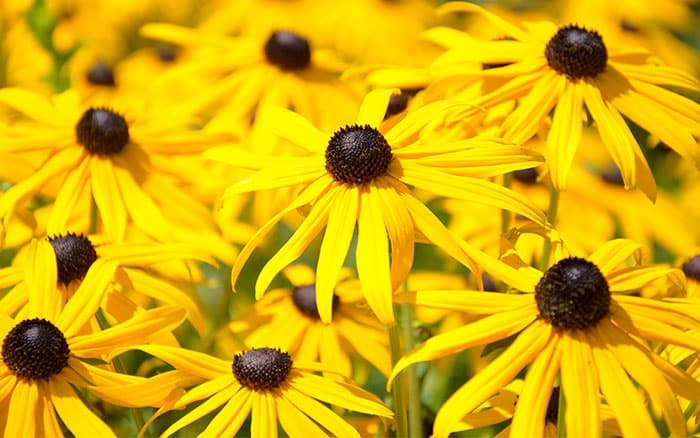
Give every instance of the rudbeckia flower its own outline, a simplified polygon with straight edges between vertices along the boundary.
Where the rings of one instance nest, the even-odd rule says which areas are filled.
[[[185,244],[142,244],[138,243],[92,244],[99,238],[69,232],[52,236],[42,241],[34,241],[19,251],[11,266],[0,269],[0,289],[11,288],[0,300],[0,308],[12,316],[28,302],[28,286],[36,275],[50,276],[52,272],[56,272],[55,282],[56,292],[65,301],[69,300],[98,260],[109,260],[117,262],[119,269],[111,280],[114,284],[110,287],[103,304],[106,315],[121,321],[129,319],[146,299],[182,308],[187,311],[187,317],[201,336],[204,331],[204,321],[195,300],[186,291],[198,274],[197,269],[191,262],[201,261],[215,265],[215,261],[200,248]]]
[[[428,290],[402,294],[397,299],[425,306],[484,315],[482,319],[430,339],[403,357],[394,368],[391,378],[411,364],[443,357],[470,348],[513,337],[513,342],[495,359],[455,392],[441,407],[435,420],[434,436],[440,438],[462,428],[461,419],[514,379],[529,364],[513,419],[511,436],[542,436],[545,425],[545,414],[552,389],[558,374],[566,403],[565,420],[567,434],[571,436],[601,436],[601,394],[614,413],[624,436],[655,436],[657,431],[638,384],[664,417],[671,436],[687,436],[686,424],[676,396],[697,402],[700,398],[700,383],[649,348],[645,340],[678,345],[698,351],[700,340],[686,331],[700,329],[696,304],[645,299],[629,295],[655,279],[672,276],[682,283],[682,276],[678,270],[662,266],[629,265],[628,258],[639,258],[640,245],[624,240],[614,240],[605,244],[587,258],[564,256],[543,273],[533,268],[514,269],[511,276],[502,279],[512,285],[519,282],[522,294],[505,294],[452,290],[448,291]]]
[[[298,29],[276,29],[264,36],[250,36],[230,37],[209,31],[189,28],[163,23],[151,23],[142,28],[142,35],[161,41],[169,43],[187,50],[188,56],[180,65],[163,76],[154,86],[169,88],[192,77],[206,77],[211,85],[184,102],[181,106],[206,115],[211,108],[223,103],[210,123],[208,129],[220,124],[240,135],[247,133],[257,113],[270,106],[292,108],[321,126],[333,126],[356,111],[360,97],[359,93],[347,84],[340,81],[340,74],[346,65],[332,49],[315,47],[313,38]]]
[[[514,25],[473,4],[462,2],[454,2],[441,6],[441,12],[456,11],[477,12],[511,39],[461,45],[451,53],[446,54],[432,66],[450,72],[451,84],[461,80],[467,82],[479,77],[510,78],[508,82],[482,97],[471,101],[466,111],[473,112],[475,107],[490,108],[505,102],[519,100],[519,104],[502,123],[502,136],[519,144],[533,137],[553,110],[551,128],[547,136],[547,160],[554,185],[558,190],[565,189],[573,158],[581,142],[582,124],[589,114],[615,164],[620,168],[626,188],[639,186],[649,198],[654,199],[656,190],[653,175],[640,148],[623,116],[662,141],[696,166],[700,166],[700,150],[696,138],[700,133],[700,105],[662,86],[698,91],[698,81],[691,75],[659,63],[644,49],[632,47],[615,47],[595,30],[574,24],[557,27],[549,21]],[[477,62],[503,65],[492,69],[463,71],[459,67],[461,62]]]
[[[167,437],[200,418],[221,407],[202,433],[200,437],[235,437],[246,418],[251,417],[251,436],[257,438],[277,437],[279,424],[289,437],[325,436],[360,437],[359,433],[346,421],[324,404],[326,403],[353,411],[392,419],[393,413],[375,396],[354,385],[319,376],[314,371],[327,368],[316,363],[295,363],[288,354],[277,348],[256,348],[236,354],[232,362],[223,360],[193,351],[163,346],[141,346],[135,347],[170,364],[178,370],[198,377],[204,382],[192,388],[180,398],[163,406],[151,419],[149,423],[161,414],[173,409],[181,409],[194,402],[206,400],[169,426],[161,435]]]
[[[25,316],[14,319],[0,311],[0,337],[2,341],[0,368],[0,425],[3,436],[38,436],[57,437],[64,436],[55,414],[76,437],[114,437],[114,433],[100,418],[85,405],[76,389],[85,390],[104,400],[125,406],[160,406],[170,397],[177,397],[181,387],[192,380],[178,372],[165,373],[152,380],[119,374],[94,363],[108,355],[116,348],[129,346],[142,342],[145,336],[150,340],[176,328],[184,318],[184,311],[168,306],[139,313],[129,320],[100,331],[85,333],[85,326],[95,314],[117,266],[115,261],[98,261],[70,300],[64,305],[55,283],[55,264],[53,272],[34,272],[28,287],[28,310]]]
[[[47,193],[56,195],[48,218],[47,233],[56,234],[65,231],[75,210],[89,212],[92,200],[97,207],[98,228],[114,241],[123,241],[129,224],[152,239],[163,241],[189,240],[200,243],[206,242],[223,261],[231,257],[231,249],[218,237],[212,216],[207,208],[189,195],[181,186],[185,179],[167,166],[168,157],[187,156],[193,158],[192,171],[196,172],[198,155],[205,147],[223,143],[222,137],[188,130],[184,114],[174,115],[164,109],[160,117],[154,114],[134,120],[109,107],[83,107],[76,94],[70,91],[54,96],[50,99],[22,89],[7,88],[0,90],[0,102],[25,116],[27,120],[20,120],[4,129],[0,145],[0,152],[36,158],[36,153],[43,154],[34,174],[18,182],[0,197],[0,216],[6,225],[19,206],[33,195]],[[179,220],[168,211],[174,201],[178,203]],[[87,225],[85,229],[72,229],[78,232],[89,232]],[[196,226],[196,234],[190,229]]]
[[[257,301],[249,314],[229,323],[224,330],[243,336],[244,343],[249,347],[273,344],[290,353],[293,359],[303,362],[319,362],[335,372],[347,377],[352,377],[353,356],[357,355],[373,365],[386,376],[391,370],[387,332],[366,309],[359,308],[365,302],[357,279],[351,278],[349,270],[342,271],[339,281],[334,290],[332,305],[333,319],[330,324],[324,324],[320,319],[316,303],[315,274],[308,265],[293,265],[283,271],[284,276],[292,283],[293,289],[278,289],[268,292],[261,300]]]
[[[232,270],[232,279],[234,283],[244,263],[265,236],[283,216],[302,207],[309,206],[308,214],[292,236],[263,267],[256,281],[256,297],[260,298],[278,272],[296,259],[322,230],[326,229],[318,258],[316,283],[317,303],[321,321],[331,321],[333,290],[351,244],[357,222],[358,238],[355,252],[358,274],[367,302],[383,324],[393,325],[394,319],[391,296],[407,275],[413,262],[414,244],[418,235],[437,245],[475,272],[479,269],[466,253],[473,250],[449,233],[438,219],[409,189],[409,185],[441,195],[483,203],[514,211],[540,223],[546,222],[543,213],[522,196],[479,177],[489,176],[539,164],[540,158],[535,153],[493,138],[476,138],[452,142],[423,144],[418,138],[418,131],[432,120],[437,108],[428,106],[409,115],[386,131],[381,126],[390,97],[398,90],[374,90],[364,99],[355,123],[340,128],[332,134],[324,133],[298,114],[284,109],[271,109],[261,115],[261,125],[306,151],[304,156],[260,156],[229,148],[212,148],[204,156],[242,167],[257,169],[255,174],[227,188],[223,199],[244,192],[293,187],[301,189],[298,195],[255,234],[242,250]]]

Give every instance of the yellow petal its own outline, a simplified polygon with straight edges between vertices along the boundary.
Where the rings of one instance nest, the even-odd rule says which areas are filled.
[[[591,436],[601,436],[601,424],[599,386],[598,374],[594,364],[590,344],[583,332],[577,331],[572,331],[561,336],[562,357],[561,362],[561,386],[566,403],[565,416],[566,430],[569,436],[585,438]]]
[[[329,135],[321,131],[317,128],[308,120],[299,114],[292,111],[277,107],[272,108],[266,108],[260,115],[258,123],[275,134],[311,152],[321,153],[325,150],[330,139]]]
[[[66,380],[60,377],[54,377],[49,380],[52,402],[61,419],[66,426],[75,436],[116,437],[110,428],[102,420],[83,404],[82,400],[78,396]]]
[[[85,277],[73,296],[67,303],[56,320],[56,325],[63,333],[66,338],[70,338],[80,331],[87,322],[93,318],[108,287],[112,280],[118,264],[114,261],[107,261],[99,259],[92,264]]]
[[[528,436],[533,437],[542,435],[545,427],[545,419],[553,385],[559,371],[562,352],[559,343],[561,337],[555,334],[545,348],[535,359],[528,370],[518,401],[511,428],[512,436]],[[586,388],[585,391],[598,393],[596,388]]]
[[[399,94],[400,90],[396,87],[391,89],[376,89],[371,91],[364,97],[359,110],[357,118],[357,124],[361,126],[364,125],[368,125],[375,128],[379,127],[384,118],[391,96]]]
[[[606,400],[614,412],[624,436],[655,436],[657,432],[651,420],[641,395],[605,343],[593,331],[588,338],[591,342],[594,361],[599,375],[601,388]]]
[[[482,404],[492,395],[512,381],[515,377],[527,364],[532,362],[546,347],[551,338],[552,330],[550,325],[540,321],[536,321],[520,334],[516,339],[504,352],[461,387],[443,404],[435,419],[433,437],[438,438],[446,438],[454,429],[464,415],[472,411]]]
[[[355,438],[360,438],[359,433],[348,423],[327,407],[296,389],[292,388],[282,389],[282,396],[294,405],[296,409],[306,413],[314,420],[330,432],[332,436]]]
[[[397,290],[407,277],[412,266],[414,257],[415,233],[413,220],[398,194],[381,176],[374,181],[377,188],[377,195],[380,200],[381,212],[391,244],[391,269],[392,289]]]
[[[276,438],[278,429],[277,424],[277,411],[275,401],[279,397],[275,394],[264,392],[252,392],[251,436]]]
[[[393,292],[390,272],[388,239],[382,215],[381,201],[377,194],[377,187],[371,184],[362,187],[360,194],[361,198],[358,222],[358,240],[356,252],[356,261],[358,276],[369,306],[381,322],[386,325],[395,325],[392,297]]]
[[[14,389],[10,397],[8,411],[5,413],[7,420],[4,431],[4,435],[10,437],[36,436],[35,432],[36,428],[36,422],[40,385],[36,382],[23,379],[17,379],[13,376],[16,381]]]
[[[328,434],[319,428],[317,424],[309,419],[305,414],[294,406],[283,397],[279,397],[276,401],[277,405],[279,421],[284,431],[291,438],[326,438]]]
[[[547,138],[548,161],[551,173],[552,182],[557,190],[563,190],[566,186],[568,173],[573,161],[574,156],[580,144],[582,132],[583,90],[578,82],[567,82],[554,111],[552,126]]]
[[[29,304],[29,317],[37,317],[55,321],[56,317],[63,307],[62,295],[57,288],[57,263],[56,254],[48,241],[33,241],[30,245],[27,252],[27,262],[24,280],[26,284]]]
[[[89,160],[82,159],[77,167],[70,172],[61,186],[53,207],[49,215],[47,226],[47,235],[55,235],[66,231],[71,217],[78,208],[78,204],[84,194],[87,187],[89,187]]]
[[[106,232],[110,238],[118,242],[123,241],[127,220],[127,213],[120,190],[115,175],[113,166],[109,159],[93,156],[90,161],[91,167],[91,177],[93,197]]]
[[[311,209],[307,216],[297,228],[294,233],[277,252],[274,256],[270,258],[261,270],[256,281],[255,288],[255,293],[256,299],[260,299],[267,288],[277,274],[288,265],[299,258],[304,251],[325,226],[327,222],[330,209],[335,197],[339,195],[338,191],[344,190],[343,186],[336,186],[335,190],[318,199]]]
[[[607,344],[607,348],[612,351],[616,358],[632,379],[647,391],[651,399],[661,407],[668,426],[670,430],[670,436],[682,436],[687,435],[685,421],[676,397],[664,377],[654,365],[650,359],[651,353],[622,331],[616,327],[604,318],[596,327],[597,335]]]
[[[536,304],[532,303],[515,309],[494,314],[480,320],[432,337],[401,358],[395,365],[389,378],[388,385],[390,385],[393,379],[404,369],[411,364],[432,360],[460,352],[466,349],[504,339],[523,330],[534,322],[536,318]],[[485,301],[488,294],[484,293]]]
[[[212,396],[172,424],[161,435],[165,437],[169,436],[175,432],[199,419],[213,411],[225,403],[227,404],[210,423],[200,436],[212,436],[219,437],[209,432],[213,429],[223,429],[221,428],[240,426],[247,417],[250,410],[250,391],[240,390],[240,386],[232,386],[213,394]],[[222,425],[222,420],[226,422]]]
[[[346,258],[349,247],[354,234],[360,195],[357,187],[348,187],[342,186],[335,190],[337,194],[329,195],[334,197],[328,216],[328,221],[321,245],[318,258],[316,284],[316,303],[321,320],[325,322],[330,322],[332,318],[332,303],[333,293],[342,267]]]

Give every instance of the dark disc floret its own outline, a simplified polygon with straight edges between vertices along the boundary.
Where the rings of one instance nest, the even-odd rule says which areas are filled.
[[[70,349],[63,333],[49,321],[44,319],[35,318],[21,321],[10,330],[3,341],[2,348],[2,357],[5,364],[17,377],[32,380],[46,380],[51,376],[59,373],[67,366],[70,353]]]
[[[59,235],[47,238],[54,249],[56,257],[58,277],[58,281],[67,287],[72,281],[83,280],[90,267],[97,259],[97,253],[91,241],[82,234],[68,233],[65,235]]]
[[[620,186],[624,186],[624,180],[622,174],[620,170],[617,166],[612,165],[601,175],[601,179],[606,183],[611,185]]]
[[[607,281],[597,266],[593,263],[582,258],[570,257],[561,260],[546,271],[535,288],[535,298],[540,316],[554,327],[565,329],[586,329],[594,326],[602,319],[609,315],[611,296]]]
[[[538,183],[539,173],[536,167],[531,168],[521,169],[513,171],[513,177],[518,181],[524,184],[529,185],[534,185]]]
[[[700,282],[700,254],[698,254],[689,259],[687,262],[682,265],[682,269],[686,276],[690,279]]]
[[[370,182],[377,177],[385,174],[393,157],[391,148],[382,134],[376,129],[368,125],[361,126],[357,125],[350,125],[342,128],[334,133],[330,140],[325,152],[326,169],[336,181],[354,185],[360,185]]]
[[[308,40],[291,31],[275,31],[269,38],[265,44],[264,51],[267,61],[285,71],[303,70],[311,64],[311,50]]]
[[[88,82],[94,85],[110,87],[114,87],[116,84],[112,69],[108,65],[102,61],[97,61],[90,69],[87,74],[87,78]]]
[[[293,291],[292,297],[295,307],[303,314],[311,319],[320,320],[320,317],[317,306],[316,293],[316,289],[314,285],[307,285],[305,286],[296,287]],[[332,308],[334,312],[339,304],[339,298],[334,294],[332,298]]]
[[[266,391],[278,388],[286,379],[292,367],[292,360],[289,354],[278,349],[265,347],[251,350],[247,352],[234,355],[232,367],[232,372],[241,385],[255,391]]]
[[[76,134],[77,140],[90,154],[109,155],[116,154],[122,151],[130,141],[129,129],[126,121],[122,116],[107,108],[89,108],[82,116],[76,126]]]
[[[588,30],[577,25],[572,24],[560,28],[557,32],[549,41],[546,46],[545,55],[549,65],[554,70],[575,80],[583,78],[593,78],[604,71],[607,63],[607,50],[600,34],[593,30]]]

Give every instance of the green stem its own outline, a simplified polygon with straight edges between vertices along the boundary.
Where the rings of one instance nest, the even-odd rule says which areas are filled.
[[[131,414],[137,429],[137,433],[141,431],[144,427],[145,423],[142,416],[140,411],[135,408],[130,408]],[[123,374],[128,374],[127,369],[120,357],[116,357],[112,359],[112,364],[114,368],[118,373]],[[99,323],[100,327],[104,330],[110,328],[110,324],[106,319],[101,309],[98,309],[95,315]],[[147,431],[144,431],[144,436],[148,436]]]
[[[422,412],[420,388],[420,381],[415,367],[411,366],[403,373],[406,375],[408,390],[408,425],[410,437],[418,437],[423,435]],[[413,334],[413,314],[412,309],[408,303],[403,303],[398,306],[398,313],[399,323],[405,339],[405,351],[409,351],[413,349],[415,345],[415,338]]]
[[[511,213],[510,211],[503,209],[501,211],[501,234],[504,235],[507,233],[510,227]],[[511,188],[512,184],[513,174],[511,173],[506,173],[503,178],[503,188]]]
[[[557,438],[566,438],[566,433],[565,414],[566,404],[563,392],[560,388],[559,395],[557,415]]]
[[[552,186],[550,190],[550,194],[549,205],[547,213],[547,221],[553,226],[555,225],[558,208],[559,198],[559,192]],[[547,237],[546,236],[542,256],[540,263],[541,270],[546,270],[549,266],[549,262],[552,246],[551,238]]]
[[[396,430],[396,437],[408,437],[408,409],[406,397],[406,385],[405,372],[401,372],[394,380],[392,387],[392,395],[395,418]],[[389,328],[389,335],[392,363],[394,367],[402,356],[402,351],[400,343],[400,330],[398,324]]]

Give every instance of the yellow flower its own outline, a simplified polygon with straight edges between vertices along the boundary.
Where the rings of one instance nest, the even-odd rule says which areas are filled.
[[[323,403],[327,403],[353,411],[379,416],[390,419],[394,415],[376,396],[353,385],[317,375],[313,372],[320,369],[328,372],[327,368],[315,363],[301,364],[294,363],[288,354],[275,348],[256,348],[235,355],[232,363],[200,353],[172,347],[158,346],[141,346],[135,347],[167,362],[178,370],[198,377],[204,382],[192,388],[180,398],[163,406],[149,421],[172,409],[181,409],[190,404],[201,400],[205,401],[168,427],[161,436],[168,436],[223,405],[200,436],[205,437],[234,437],[245,420],[251,415],[251,435],[256,438],[277,437],[278,423],[289,437],[324,436],[329,432],[332,436],[359,437],[358,433],[352,426]]]
[[[207,78],[211,85],[183,103],[182,107],[204,114],[217,104],[222,107],[217,110],[213,120],[209,122],[208,129],[220,126],[241,136],[249,131],[252,119],[264,109],[271,106],[294,108],[303,115],[321,126],[334,126],[357,110],[360,95],[345,83],[340,82],[340,73],[346,65],[333,50],[314,47],[314,39],[302,32],[283,29],[276,29],[264,36],[251,36],[229,37],[204,30],[194,29],[162,23],[151,23],[142,28],[142,35],[179,46],[191,52],[187,57],[188,61],[167,73],[155,86],[162,87],[176,86],[183,81],[190,81],[192,76]]]
[[[216,265],[215,261],[200,248],[185,244],[142,244],[136,243],[92,244],[99,239],[96,235],[91,238],[70,232],[64,234],[51,236],[45,241],[33,241],[19,252],[11,266],[0,269],[0,288],[12,288],[0,299],[0,308],[12,316],[27,304],[29,280],[39,275],[48,276],[47,281],[55,283],[56,291],[65,302],[71,297],[98,260],[109,260],[117,262],[120,271],[110,280],[114,282],[102,304],[107,315],[118,321],[127,320],[140,310],[139,303],[152,300],[186,310],[188,318],[200,335],[204,334],[204,321],[197,305],[192,296],[194,291],[186,292],[192,281],[197,280],[198,270],[191,262],[196,260]]]
[[[116,261],[98,260],[71,299],[64,305],[55,283],[56,273],[55,264],[46,263],[45,268],[54,267],[52,271],[34,271],[27,278],[29,299],[26,316],[14,319],[0,311],[0,336],[2,340],[2,360],[0,364],[0,422],[3,436],[64,436],[55,414],[76,437],[110,437],[115,435],[96,413],[87,408],[74,388],[84,388],[103,400],[126,406],[161,406],[169,396],[176,397],[180,388],[191,380],[180,372],[166,373],[152,380],[119,374],[94,364],[95,360],[106,357],[116,348],[129,346],[143,341],[145,335],[149,340],[171,331],[180,324],[184,317],[184,311],[170,306],[139,313],[127,321],[104,330],[83,334],[86,325],[95,314],[117,268]]]
[[[478,178],[538,164],[539,156],[525,149],[490,138],[476,138],[453,142],[424,144],[416,138],[419,130],[429,122],[439,108],[428,106],[409,115],[386,131],[381,126],[390,97],[397,90],[376,90],[365,96],[355,124],[344,126],[331,135],[322,132],[298,114],[282,109],[271,109],[261,115],[261,124],[306,151],[306,156],[261,156],[230,148],[212,148],[204,156],[259,171],[225,190],[224,199],[237,193],[298,186],[301,191],[289,204],[265,224],[244,247],[232,270],[232,279],[234,283],[244,263],[263,238],[284,215],[301,207],[311,206],[307,216],[292,236],[263,267],[256,282],[256,298],[260,297],[278,272],[297,258],[322,230],[326,229],[318,260],[316,284],[317,302],[321,320],[327,323],[331,320],[332,292],[350,246],[357,222],[358,238],[355,253],[359,279],[369,306],[384,324],[394,324],[391,295],[405,278],[412,264],[416,234],[435,244],[475,272],[479,270],[467,254],[471,250],[448,232],[434,214],[413,195],[408,186],[425,189],[437,194],[506,208],[540,223],[545,223],[544,215],[525,198],[496,184]]]
[[[443,70],[451,72],[452,83],[459,81],[469,82],[476,77],[509,78],[508,82],[482,97],[471,101],[466,111],[473,112],[474,106],[490,108],[501,103],[520,99],[519,105],[504,121],[502,127],[503,137],[521,144],[536,134],[553,108],[551,128],[547,137],[547,159],[554,187],[564,190],[573,158],[581,141],[582,123],[589,113],[609,153],[621,171],[626,188],[639,186],[651,200],[656,196],[654,179],[644,156],[623,116],[658,138],[696,166],[700,166],[700,149],[694,136],[700,135],[700,106],[691,100],[659,86],[663,85],[689,90],[698,90],[698,81],[690,75],[654,61],[652,55],[641,48],[613,47],[595,30],[572,24],[558,28],[551,22],[539,22],[520,26],[512,24],[473,4],[453,2],[440,7],[442,11],[466,11],[479,13],[512,39],[486,42],[477,41],[457,47],[451,56],[443,55]],[[461,72],[459,63],[467,60],[504,66],[485,70]]]
[[[400,295],[399,299],[420,305],[486,315],[480,320],[430,339],[402,358],[392,372],[392,379],[409,364],[438,358],[476,346],[484,345],[514,336],[514,341],[505,351],[454,393],[442,406],[435,420],[434,437],[444,437],[461,428],[461,419],[514,379],[523,368],[530,364],[513,418],[512,436],[543,436],[546,406],[558,374],[566,402],[565,422],[567,433],[573,436],[601,436],[600,392],[612,409],[624,436],[654,436],[657,432],[642,395],[632,380],[645,390],[654,405],[659,407],[672,436],[686,436],[686,426],[676,396],[695,401],[700,400],[700,384],[685,372],[666,361],[641,341],[645,339],[678,345],[697,350],[700,346],[700,341],[685,330],[700,328],[700,320],[686,303],[658,301],[626,295],[660,277],[675,276],[680,282],[679,271],[661,266],[627,265],[627,259],[639,256],[640,245],[624,240],[613,240],[602,246],[588,258],[564,257],[543,273],[533,268],[521,267],[504,280],[526,294],[505,294],[464,291],[419,291]]]
[[[305,265],[293,265],[282,271],[295,288],[291,289],[277,289],[269,292],[260,300],[256,302],[251,313],[228,324],[224,331],[245,335],[244,342],[248,347],[273,344],[290,353],[293,359],[302,362],[319,362],[335,372],[347,377],[352,377],[352,358],[356,353],[387,376],[391,368],[387,333],[371,314],[359,307],[364,301],[358,281],[348,277],[350,272],[341,272],[341,277],[334,290],[332,305],[333,319],[329,325],[321,322],[316,304],[315,275],[312,269]]]
[[[56,194],[47,225],[47,234],[57,234],[67,229],[74,211],[89,212],[92,199],[97,208],[100,229],[113,241],[123,241],[129,224],[152,239],[163,241],[188,241],[208,244],[222,260],[231,259],[231,250],[216,233],[214,221],[208,209],[179,186],[187,179],[168,167],[169,157],[188,156],[193,160],[192,171],[196,173],[198,155],[205,147],[222,143],[221,137],[188,130],[184,114],[175,115],[164,109],[133,121],[113,109],[106,107],[82,107],[77,95],[70,91],[47,98],[25,90],[7,88],[0,90],[0,102],[28,117],[7,127],[0,142],[0,151],[20,158],[41,152],[43,157],[34,174],[18,182],[0,197],[0,216],[6,225],[18,206],[35,194],[43,193]],[[84,228],[72,230],[88,232],[90,219],[88,214],[83,217]],[[177,216],[172,211],[173,201],[177,203]]]

